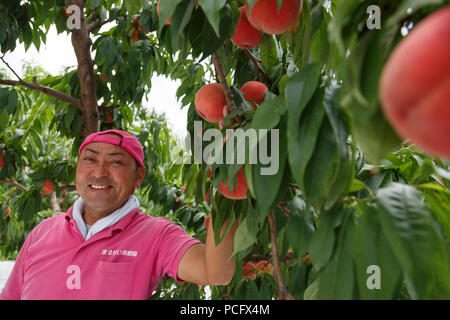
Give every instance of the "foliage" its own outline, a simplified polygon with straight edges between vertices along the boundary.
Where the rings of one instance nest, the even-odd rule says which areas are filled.
[[[235,275],[230,285],[211,287],[211,299],[272,299],[280,296],[280,286],[273,274],[259,270],[254,281],[241,274],[246,261],[279,260],[281,279],[289,294],[298,299],[450,299],[450,189],[450,163],[434,158],[401,141],[382,113],[378,96],[379,77],[389,55],[411,26],[447,3],[442,0],[365,1],[361,0],[304,1],[299,29],[275,36],[265,34],[259,46],[247,51],[233,46],[231,40],[243,1],[227,0],[187,0],[166,0],[161,3],[160,20],[156,11],[156,1],[87,0],[84,12],[86,23],[104,27],[91,29],[93,68],[100,129],[119,128],[135,133],[144,146],[148,174],[138,194],[144,212],[167,217],[201,240],[205,238],[204,218],[211,213],[216,236],[225,222],[240,219],[233,255],[237,260]],[[4,168],[0,168],[0,238],[0,257],[13,258],[32,227],[52,214],[52,198],[41,194],[40,188],[47,179],[55,184],[60,211],[65,211],[77,197],[73,189],[78,148],[84,135],[87,109],[19,84],[15,86],[0,81],[0,150],[4,150]],[[216,53],[233,96],[236,110],[226,118],[238,117],[243,121],[230,125],[235,129],[279,129],[279,171],[274,175],[261,175],[262,164],[251,164],[247,156],[245,164],[196,164],[193,155],[179,149],[163,118],[144,109],[141,102],[150,88],[152,74],[166,75],[181,82],[176,94],[183,108],[188,108],[188,132],[194,136],[194,121],[202,121],[194,106],[195,93],[205,84],[216,81],[218,69],[209,56]],[[0,3],[0,48],[6,60],[20,41],[27,49],[33,44],[38,50],[52,24],[67,34],[65,7],[77,1],[37,1]],[[64,74],[54,76],[37,67],[28,66],[23,81],[52,88],[70,97],[81,99],[85,82],[75,68],[68,68]],[[205,289],[164,278],[152,299],[205,299]],[[249,185],[248,199],[232,201],[214,192],[221,181],[233,180],[242,165]],[[243,99],[238,89],[250,79],[265,82],[269,89],[264,102],[255,111]],[[368,5],[378,5],[381,9],[381,30],[367,29]],[[367,285],[370,265],[380,266],[382,288],[371,291]],[[273,256],[273,233],[276,237],[279,256]],[[218,128],[218,124],[203,122],[203,129]],[[113,115],[113,123],[104,122],[107,110]],[[131,39],[134,29],[138,29],[138,42]],[[10,78],[3,69],[0,80]],[[174,160],[182,152],[183,164]],[[275,229],[268,222],[272,216],[276,222]],[[204,202],[206,190],[211,208]],[[171,16],[171,25],[163,24]],[[132,20],[137,17],[141,28]]]

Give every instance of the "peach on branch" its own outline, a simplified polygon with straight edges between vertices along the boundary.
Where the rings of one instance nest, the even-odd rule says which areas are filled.
[[[251,262],[247,262],[243,267],[242,276],[247,277],[246,281],[247,279],[254,280],[256,279],[256,271],[250,273],[250,271],[256,269],[256,266]]]
[[[250,10],[247,2],[246,5],[246,12],[249,22],[257,29],[269,34],[280,34],[289,30],[295,23],[301,13],[302,7],[302,0],[283,0],[281,7],[278,9],[277,4],[277,0],[257,0]]]
[[[54,191],[54,186],[52,182],[47,179],[44,184],[43,184],[41,188],[46,192],[44,192],[41,194],[48,195]]]
[[[219,185],[219,190],[222,195],[230,199],[237,200],[242,199],[246,199],[247,197],[248,184],[247,183],[244,172],[243,167],[241,167],[238,172],[236,182],[231,193],[230,194],[229,186],[229,182],[227,178],[226,185],[225,185],[222,180]]]
[[[205,85],[199,89],[195,96],[195,107],[198,114],[204,119],[209,122],[220,122],[223,118],[223,109],[226,104],[226,100],[224,91],[222,87],[219,83],[212,83]]]
[[[245,11],[245,6],[239,7],[240,16],[238,21],[236,27],[235,33],[231,39],[232,43],[241,48],[246,49],[252,48],[257,46],[261,42],[262,36],[262,32],[251,25],[248,20]]]
[[[0,168],[3,168],[4,167],[4,163],[3,159],[5,154],[5,150],[2,150],[0,157]]]
[[[249,81],[242,86],[240,91],[244,94],[243,95],[244,99],[248,101],[253,107],[255,109],[258,107],[256,106],[260,104],[264,101],[265,95],[268,89],[266,85],[264,83],[257,81]]]
[[[382,109],[386,117],[396,131],[402,138],[407,139],[421,149],[433,155],[450,159],[450,61],[449,57],[450,47],[450,5],[431,14],[418,23],[404,39],[395,48],[384,67],[381,75],[379,92]]]

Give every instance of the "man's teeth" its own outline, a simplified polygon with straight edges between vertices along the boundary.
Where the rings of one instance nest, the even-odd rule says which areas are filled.
[[[96,189],[98,190],[103,189],[109,188],[109,186],[101,185],[91,185],[91,188]]]

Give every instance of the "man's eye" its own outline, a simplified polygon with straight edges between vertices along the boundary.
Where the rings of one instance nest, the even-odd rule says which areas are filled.
[[[112,164],[117,164],[122,165],[122,162],[120,160],[116,160],[112,162],[114,163]]]
[[[90,157],[86,157],[82,160],[89,161],[94,161],[94,158]]]

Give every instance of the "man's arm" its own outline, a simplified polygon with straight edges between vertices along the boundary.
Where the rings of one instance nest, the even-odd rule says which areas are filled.
[[[235,259],[230,259],[232,254],[235,234],[239,222],[236,220],[231,228],[217,247],[215,244],[212,220],[208,223],[206,244],[197,244],[190,247],[186,252],[180,262],[178,268],[178,278],[188,282],[204,285],[226,285],[231,281],[235,271]],[[228,225],[226,222],[221,231],[221,236]]]

